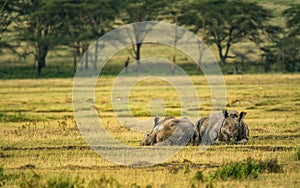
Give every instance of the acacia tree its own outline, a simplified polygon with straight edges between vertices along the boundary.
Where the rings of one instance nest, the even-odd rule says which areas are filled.
[[[288,27],[290,31],[289,30],[289,35],[292,36],[299,37],[300,35],[300,4],[295,4],[293,5],[292,5],[287,9],[283,12],[283,14],[287,19],[287,27]]]
[[[295,5],[291,5],[288,9],[283,12],[283,15],[286,16],[287,20],[287,26],[289,29],[289,34],[287,40],[289,48],[289,52],[286,48],[284,50],[287,52],[288,58],[286,58],[286,61],[284,61],[286,68],[286,70],[291,71],[300,71],[300,4],[293,4]]]
[[[88,52],[87,50],[89,46],[90,42],[98,38],[113,28],[113,25],[117,16],[118,16],[120,7],[122,7],[122,0],[92,0],[88,1],[66,0],[67,1],[56,0],[60,2],[60,6],[64,8],[64,21],[68,24],[67,29],[68,46],[71,46],[74,50],[74,59],[73,63],[75,72],[77,65],[77,59],[81,57],[83,54]],[[84,63],[85,70],[89,68],[88,54],[86,54],[85,59],[81,62]],[[95,52],[93,67],[96,74],[96,67],[97,57],[99,52]],[[96,41],[96,51],[99,49]]]
[[[46,59],[48,52],[64,42],[64,30],[65,26],[61,18],[61,14],[57,13],[61,11],[57,8],[60,6],[52,6],[52,1],[44,0],[30,0],[28,1],[24,1],[24,4],[22,4],[22,10],[19,28],[16,30],[19,31],[19,39],[27,43],[31,52],[34,56],[37,63],[37,76],[40,76],[42,70],[46,65]]]
[[[154,1],[152,0],[126,0],[123,9],[122,19],[124,23],[128,24],[133,23],[133,32],[135,33],[128,33],[128,34],[131,39],[133,44],[131,50],[127,49],[136,61],[139,68],[141,65],[140,58],[141,60],[141,49],[144,39],[151,28],[152,26],[148,24],[146,25],[140,22],[147,21],[149,21],[156,20],[163,12],[168,4],[169,0]]]
[[[201,43],[198,44],[199,57],[198,64],[201,65],[202,61],[203,54],[205,49],[203,44],[207,44],[207,46],[209,42],[207,34],[207,30],[205,26],[206,14],[208,11],[207,9],[210,7],[206,7],[202,6],[202,4],[197,1],[192,1],[188,3],[185,3],[181,10],[181,13],[178,19],[179,24],[181,24],[185,26],[191,31],[196,34],[200,35],[201,39]],[[197,73],[200,74],[200,66],[197,66]]]
[[[283,67],[287,72],[292,72],[300,70],[300,4],[292,5],[287,9],[283,12],[283,16],[285,16],[287,20],[286,23],[287,29],[285,33],[288,33],[278,38],[273,41],[273,44],[262,48],[263,52],[262,56],[264,57],[265,65],[265,72],[270,71],[271,65],[276,63]]]
[[[190,1],[189,10],[182,13],[186,14],[185,18],[189,17],[193,18],[190,20],[184,19],[180,22],[183,24],[190,25],[194,31],[202,30],[202,34],[206,37],[206,43],[216,45],[218,50],[218,54],[222,65],[225,64],[228,58],[235,58],[236,56],[231,55],[230,52],[232,45],[246,40],[254,42],[256,44],[260,44],[263,40],[264,34],[275,31],[276,27],[269,25],[268,22],[272,17],[271,12],[256,3],[252,2],[239,1],[235,0],[230,1],[226,0],[202,1]],[[194,13],[194,17],[190,15]]]
[[[64,45],[71,46],[74,50],[74,71],[76,70],[77,64],[77,58],[80,57],[87,51],[90,41],[96,39],[104,33],[114,23],[113,21],[118,13],[118,6],[120,2],[119,0],[103,0],[99,1],[95,0],[88,1],[66,0],[30,0],[28,1],[24,1],[22,18],[19,30],[20,33],[19,38],[35,48],[31,49],[37,62],[37,75],[40,76],[42,68],[46,67],[46,58],[49,51],[60,45]],[[88,68],[88,58],[86,58],[85,67]]]
[[[13,49],[11,45],[10,41],[5,34],[10,32],[9,26],[18,18],[19,14],[19,6],[21,3],[22,2],[5,0],[0,0],[0,53],[3,48],[8,48]]]

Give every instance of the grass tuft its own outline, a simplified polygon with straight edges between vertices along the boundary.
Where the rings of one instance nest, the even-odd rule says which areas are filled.
[[[56,178],[49,179],[47,183],[47,187],[50,188],[72,188],[76,187],[76,183],[74,182],[73,182],[67,178],[68,179],[65,179],[61,177],[54,177]]]
[[[193,180],[202,182],[206,182],[208,180],[206,176],[204,175],[202,171],[197,171],[193,178]]]
[[[98,179],[95,179],[89,182],[88,187],[92,187],[90,188],[96,187],[94,188],[101,187],[112,187],[116,188],[121,187],[121,185],[117,180],[112,177],[107,177],[104,175],[100,175],[102,176]]]

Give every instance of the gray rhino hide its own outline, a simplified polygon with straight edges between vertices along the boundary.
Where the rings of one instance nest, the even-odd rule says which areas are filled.
[[[191,140],[193,138],[195,131],[193,123],[191,123],[188,119],[184,118],[180,118],[182,119],[175,119],[167,120],[176,125],[176,128],[172,135],[170,136],[166,139],[161,142],[156,143],[156,145],[163,146],[173,146],[171,145],[183,146],[187,145]],[[162,124],[160,125],[158,125],[158,134],[159,136],[159,131],[164,131]]]
[[[200,137],[201,139],[200,144],[206,145],[210,145],[214,144],[222,125],[224,118],[225,120],[223,113],[219,113],[217,114],[213,114],[207,117],[202,118],[196,122],[196,125],[200,133]]]

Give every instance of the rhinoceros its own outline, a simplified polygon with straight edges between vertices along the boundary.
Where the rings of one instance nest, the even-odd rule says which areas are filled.
[[[145,135],[144,139],[141,143],[141,145],[160,145],[164,146],[177,145],[181,146],[189,144],[193,144],[198,145],[199,141],[199,134],[196,128],[192,122],[191,122],[186,118],[176,118],[172,116],[168,117],[167,117],[161,121],[160,122],[158,117],[157,116],[154,120],[154,126],[150,133]]]
[[[249,136],[249,132],[248,128],[246,124],[243,120],[243,118],[247,113],[242,111],[239,115],[237,111],[230,111],[229,114],[227,110],[223,110],[222,113],[213,114],[209,116],[202,118],[196,122],[197,129],[199,130],[200,144],[211,145],[215,144],[219,144],[223,142],[229,144],[247,144]]]
[[[239,114],[235,111],[232,112],[234,113],[230,112],[229,115],[224,114],[226,115],[224,116],[228,116],[224,121],[217,138],[216,143],[217,144],[224,142],[228,144],[245,144],[248,142],[249,138],[249,130],[247,125],[243,119],[244,117],[247,113],[246,112],[242,112]]]

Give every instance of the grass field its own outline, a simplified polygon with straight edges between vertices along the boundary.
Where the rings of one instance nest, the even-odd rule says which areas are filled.
[[[226,99],[228,103],[234,99],[241,99],[241,105],[227,108],[247,112],[246,120],[250,130],[250,140],[248,144],[241,146],[225,145],[209,147],[206,151],[201,153],[195,145],[186,147],[170,159],[158,165],[147,167],[128,167],[113,164],[99,156],[89,148],[78,130],[73,116],[72,99],[72,79],[50,79],[0,80],[0,148],[0,186],[11,187],[70,187],[74,185],[80,187],[206,187],[300,187],[300,74],[270,74],[268,75],[237,75],[225,76],[226,86]],[[150,102],[156,97],[164,100],[167,114],[180,116],[180,103],[177,92],[169,85],[162,81],[144,80],[133,87],[130,93],[130,106],[136,118],[142,119],[149,118],[150,112],[148,108]],[[110,99],[112,85],[116,77],[100,77],[97,83],[95,104],[100,111],[100,118],[109,133],[126,145],[138,146],[143,137],[143,133],[131,131],[119,123],[115,117]],[[258,161],[266,161],[277,159],[279,167],[283,170],[276,172],[271,170],[258,173],[258,177],[250,177],[243,179],[238,179],[231,176],[227,179],[212,179],[212,174],[229,163],[235,163],[239,164],[249,158]],[[199,112],[200,117],[210,113],[211,107],[211,97],[205,76],[191,76],[201,101]]]

